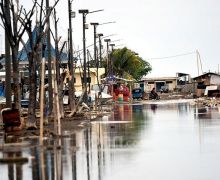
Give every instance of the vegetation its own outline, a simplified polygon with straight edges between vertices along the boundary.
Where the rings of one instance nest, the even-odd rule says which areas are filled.
[[[139,80],[145,75],[146,75],[152,70],[151,66],[148,62],[144,60],[136,53],[129,49],[125,47],[121,49],[112,50],[114,51],[110,54],[110,57],[112,65],[112,69],[114,74],[123,78],[125,78]]]

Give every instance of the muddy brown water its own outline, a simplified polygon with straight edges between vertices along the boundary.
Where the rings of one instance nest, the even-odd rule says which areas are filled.
[[[0,158],[7,157],[23,157],[28,159],[28,161],[20,162],[0,163],[1,180],[12,180],[16,179],[29,180],[41,179],[50,180],[58,179],[69,180],[132,180],[136,179],[140,180],[144,179],[155,180],[220,180],[220,115],[217,108],[209,108],[192,106],[187,102],[185,103],[164,103],[125,105],[115,105],[111,114],[96,121],[92,121],[89,126],[76,128],[62,128],[63,138],[58,138],[48,137],[44,139],[45,147],[39,147],[37,138],[33,136],[22,140],[23,143],[31,143],[31,146],[7,148],[0,151]],[[3,145],[4,141],[1,137],[0,143]]]

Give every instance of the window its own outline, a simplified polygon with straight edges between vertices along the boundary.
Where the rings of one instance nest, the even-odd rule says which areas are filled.
[[[154,82],[148,82],[148,84],[154,84]]]
[[[172,84],[174,82],[172,81],[166,81],[166,84]]]

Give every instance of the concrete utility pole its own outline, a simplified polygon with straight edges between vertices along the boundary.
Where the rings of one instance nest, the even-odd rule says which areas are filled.
[[[96,37],[97,39],[96,35],[97,37],[96,33],[97,25],[98,27],[99,23],[91,23],[89,24],[93,25],[94,31],[94,60],[96,64],[96,67],[98,67],[97,53],[96,46]]]
[[[109,44],[110,47],[111,45],[111,52],[115,51],[114,50],[114,48],[115,44]]]
[[[107,47],[107,51],[106,49],[107,53],[107,63],[106,61],[107,67],[107,71],[106,69],[107,73],[107,76],[109,76],[110,68],[110,64],[109,51],[109,42],[112,40],[108,39],[104,39],[105,43],[106,41]]]
[[[6,106],[7,108],[11,108],[12,106],[11,98],[12,94],[11,91],[12,93],[11,84],[11,63],[10,50],[10,46],[9,42],[6,31],[5,33],[5,69],[6,73],[5,77],[6,81],[5,79],[6,84],[5,88],[6,102]],[[5,0],[5,9],[6,17],[7,19],[11,19],[10,15],[9,4],[9,0]]]
[[[86,9],[81,9],[83,10],[79,10],[79,13],[81,13],[83,17],[83,60],[84,58],[83,65],[83,88],[85,92],[84,95],[84,101],[86,104],[88,99],[87,96],[87,83],[86,68],[86,40],[85,35],[86,23],[85,25],[86,21],[86,15],[90,12]]]
[[[85,29],[87,29],[85,22],[86,24],[86,16],[89,12],[90,14],[93,13],[99,12],[104,10],[103,9],[94,11],[90,11],[90,13],[88,9],[82,9],[78,11],[80,12],[78,13],[82,14],[83,18],[83,55],[84,61],[83,66],[84,66],[83,70],[84,68],[83,73],[83,88],[85,92],[84,95],[84,101],[86,104],[88,100],[87,93],[87,84],[86,69],[86,42],[85,33]]]
[[[70,0],[68,0],[68,4],[69,20],[69,61],[68,65],[69,63],[69,68],[71,76],[71,78],[69,82],[69,93],[70,107],[72,111],[75,107],[75,90],[74,86],[75,80],[74,75],[75,69],[73,68],[75,68],[73,64],[73,53],[72,36],[72,18],[76,17],[75,16],[75,12],[72,11],[72,1]]]
[[[113,75],[113,65],[112,52],[113,54],[115,44],[112,44],[112,43],[108,45],[111,47],[110,60],[110,75]]]
[[[101,67],[102,63],[101,64],[102,58],[102,50],[101,52],[102,47],[101,38],[103,35],[104,34],[101,33],[97,34],[99,41],[99,58],[98,62],[99,60],[98,67]]]

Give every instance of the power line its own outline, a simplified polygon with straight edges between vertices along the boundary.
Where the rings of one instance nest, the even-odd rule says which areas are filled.
[[[189,52],[181,54],[174,55],[170,56],[161,57],[153,58],[146,58],[149,60],[154,60],[167,59],[178,57],[185,56],[197,53],[194,51],[193,52]]]

